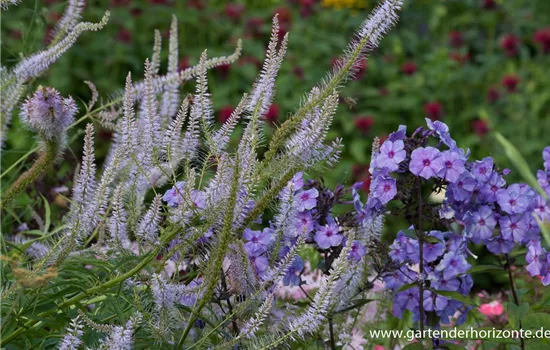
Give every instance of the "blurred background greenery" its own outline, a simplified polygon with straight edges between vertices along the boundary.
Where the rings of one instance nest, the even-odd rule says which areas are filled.
[[[440,119],[447,123],[460,145],[471,148],[474,156],[493,154],[505,167],[508,163],[490,131],[497,130],[513,142],[536,170],[540,162],[540,152],[547,141],[545,137],[549,128],[550,85],[548,81],[550,62],[550,2],[546,0],[451,0],[443,1],[415,0],[406,2],[401,21],[363,66],[356,79],[343,90],[340,108],[330,137],[343,136],[345,143],[343,158],[338,167],[325,175],[330,183],[365,179],[373,136],[383,137],[403,123],[413,129],[424,124],[423,118]],[[244,39],[243,57],[235,64],[218,68],[211,72],[211,89],[218,119],[223,122],[240,98],[240,93],[248,91],[260,67],[269,33],[271,17],[278,12],[282,24],[281,35],[288,31],[291,39],[287,57],[277,82],[277,96],[269,116],[274,125],[282,122],[297,106],[304,93],[323,77],[356,29],[375,4],[375,0],[278,0],[274,1],[166,0],[100,0],[88,2],[83,19],[97,22],[107,8],[111,11],[111,20],[105,29],[96,33],[85,33],[73,48],[42,77],[29,86],[29,92],[39,84],[54,86],[63,93],[87,101],[90,93],[83,81],[91,80],[104,98],[121,88],[128,70],[140,77],[145,58],[151,55],[154,28],[161,30],[166,48],[171,13],[179,19],[181,68],[196,64],[202,50],[208,48],[210,56],[231,53],[238,38]],[[5,13],[2,23],[2,65],[13,66],[20,58],[44,47],[51,37],[50,31],[62,15],[66,2],[51,0],[27,0]],[[20,151],[27,151],[33,141],[29,134],[19,129],[16,121],[1,161],[5,167],[18,158]]]
[[[321,174],[330,186],[344,182],[367,180],[371,143],[375,136],[383,138],[403,123],[411,129],[425,125],[424,118],[438,119],[447,123],[460,146],[472,149],[473,159],[492,154],[500,166],[513,168],[493,134],[497,130],[517,146],[533,171],[541,166],[541,150],[549,143],[546,137],[550,128],[550,1],[546,0],[406,0],[401,21],[362,67],[357,76],[341,93],[341,105],[328,138],[343,137],[345,146],[341,162],[334,170]],[[324,76],[346,45],[349,38],[376,4],[375,0],[255,0],[228,2],[220,0],[140,0],[88,0],[84,20],[98,21],[108,8],[112,16],[107,27],[98,33],[84,33],[75,46],[42,77],[28,85],[29,93],[40,84],[52,86],[84,103],[91,97],[85,80],[94,82],[104,100],[123,87],[125,75],[131,70],[134,77],[142,77],[143,61],[152,54],[154,29],[160,29],[166,49],[171,16],[175,14],[179,21],[180,69],[197,64],[201,52],[207,47],[210,57],[232,53],[238,38],[244,39],[243,55],[235,64],[210,71],[210,84],[217,118],[220,123],[227,118],[243,93],[249,91],[263,59],[273,15],[279,13],[282,34],[291,32],[287,57],[277,81],[277,95],[268,115],[270,132],[295,110],[306,92]],[[2,66],[14,66],[19,59],[45,47],[51,38],[51,30],[62,14],[66,3],[54,0],[25,0],[2,15]],[[43,194],[62,207],[64,202],[51,191],[70,184],[75,164],[80,158],[83,123],[72,134],[72,145],[55,173],[36,185],[28,195],[28,203],[39,197],[33,191]],[[2,156],[2,169],[8,168],[35,145],[32,135],[21,129],[15,117]],[[110,132],[98,131],[98,152],[100,159],[107,149]],[[30,158],[2,178],[2,188],[12,182],[14,176],[30,165]],[[183,88],[191,92],[193,84],[188,84]],[[512,180],[519,180],[519,175],[512,173]]]

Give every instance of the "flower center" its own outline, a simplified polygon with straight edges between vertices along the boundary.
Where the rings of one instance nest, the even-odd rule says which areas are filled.
[[[445,164],[446,168],[451,169],[453,165],[454,164],[450,161],[446,161]]]
[[[257,237],[253,237],[252,240],[253,243],[257,243],[258,242],[258,238]]]
[[[484,226],[485,224],[485,223],[484,219],[480,219],[478,223],[480,223],[478,224]]]
[[[384,192],[389,192],[391,190],[391,186],[389,185],[384,185]]]
[[[429,167],[431,163],[430,159],[424,159],[423,161],[423,165],[427,167],[428,165]]]
[[[389,151],[388,154],[388,158],[393,158],[395,154],[393,151]]]
[[[300,198],[301,198],[302,201],[308,200],[309,199],[309,195],[307,193],[303,193]]]

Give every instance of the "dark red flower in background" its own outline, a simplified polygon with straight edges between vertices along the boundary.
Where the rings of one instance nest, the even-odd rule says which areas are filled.
[[[492,86],[488,89],[487,94],[487,98],[488,102],[492,104],[497,102],[500,98],[500,93],[497,87],[496,86]]]
[[[235,109],[231,106],[225,106],[221,108],[218,114],[218,121],[223,124],[224,123],[228,120],[234,110]]]
[[[247,35],[247,36],[252,37],[258,39],[262,38],[263,34],[262,32],[262,28],[264,24],[264,20],[262,18],[256,17],[252,17],[247,20],[245,27],[245,31]]]
[[[314,8],[315,0],[300,0],[299,3],[300,7],[300,11],[299,11],[302,18],[304,18],[308,17],[314,13]]]
[[[534,42],[541,46],[542,49],[544,53],[550,53],[550,27],[545,27],[547,28],[542,28],[538,30],[533,34],[533,38]]]
[[[417,70],[417,66],[415,62],[411,61],[406,61],[408,62],[403,63],[401,67],[401,72],[404,74],[409,75],[413,75],[415,74]]]
[[[461,32],[456,30],[454,30],[449,33],[449,44],[450,46],[455,48],[459,48],[463,46],[464,42],[463,36]]]
[[[238,22],[241,18],[245,10],[245,6],[242,4],[228,3],[225,7],[224,12],[226,16],[230,19],[235,22]]]
[[[279,108],[276,104],[272,104],[269,108],[269,109],[266,115],[266,120],[268,120],[273,126],[278,120],[279,112]]]
[[[482,7],[487,10],[493,10],[497,8],[498,6],[495,0],[483,0],[483,2]]]
[[[186,69],[190,67],[189,60],[190,59],[186,56],[185,56],[181,58],[179,62],[178,69],[181,71]]]
[[[130,10],[130,14],[134,17],[140,17],[142,15],[143,11],[139,8],[135,7],[137,8],[133,8]]]
[[[470,60],[470,53],[463,53],[456,51],[454,51],[449,54],[449,57],[460,65],[464,65],[466,63]]]
[[[301,80],[304,78],[304,70],[300,66],[296,66],[293,68],[293,72],[296,77]]]
[[[198,11],[203,10],[206,4],[206,1],[204,0],[189,0],[188,2],[188,6],[195,9],[200,10]]]
[[[513,56],[517,56],[519,53],[519,45],[521,42],[520,38],[513,34],[507,34],[501,38],[500,42],[500,46],[505,52],[506,56],[513,57]]]
[[[440,120],[443,116],[443,110],[442,106],[439,102],[435,101],[427,103],[424,106],[424,111],[426,115],[426,117],[432,120]]]
[[[121,28],[117,34],[115,36],[115,40],[119,42],[127,44],[131,43],[132,39],[132,34],[129,30],[125,28]]]
[[[355,127],[365,134],[369,134],[374,123],[375,122],[373,117],[371,116],[357,116],[354,121]]]
[[[368,68],[368,64],[367,59],[364,58],[355,63],[355,71],[354,78],[355,80],[359,80],[362,79],[365,73]]]
[[[486,121],[481,119],[477,119],[472,121],[471,126],[475,134],[481,137],[485,136],[490,130],[488,125]]]
[[[518,76],[513,74],[509,75],[507,75],[502,78],[501,84],[506,88],[507,92],[511,93],[515,92],[518,84],[519,84],[520,80]]]
[[[231,69],[231,65],[229,64],[225,64],[218,66],[215,69],[215,70],[219,76],[220,75],[224,80],[229,74]]]

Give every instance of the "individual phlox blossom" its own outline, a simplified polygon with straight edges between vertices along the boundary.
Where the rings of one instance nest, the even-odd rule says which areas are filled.
[[[379,167],[385,167],[390,171],[394,171],[398,169],[400,164],[406,157],[406,152],[404,148],[404,142],[401,140],[392,141],[387,139],[380,148],[380,152],[376,159],[376,165]]]
[[[411,154],[411,160],[409,166],[409,170],[415,175],[420,176],[426,179],[430,179],[431,177],[435,177],[441,170],[443,168],[443,164],[441,158],[441,152],[437,149],[433,147],[430,146],[426,147],[421,147],[414,150]]]
[[[546,258],[547,254],[545,250],[541,246],[541,242],[535,242],[529,246],[528,251],[526,255],[526,261],[528,264],[526,269],[530,274],[532,276],[536,276],[540,275],[543,270],[546,270]]]
[[[388,136],[388,140],[394,142],[398,141],[399,140],[404,140],[406,137],[406,126],[404,125],[400,125],[397,131],[393,132]]]
[[[414,313],[418,313],[419,299],[419,287],[413,287],[403,291],[399,292],[395,294],[393,306],[393,316],[396,317],[401,318],[404,310],[408,310]]]
[[[283,286],[299,286],[301,282],[301,278],[300,276],[304,268],[304,261],[298,256],[296,256],[293,261],[291,265],[283,278]]]
[[[66,129],[73,123],[77,108],[76,104],[71,97],[63,98],[55,88],[44,87],[40,86],[32,96],[23,103],[20,116],[22,122],[33,130],[41,137],[47,140],[59,139],[64,137]]]
[[[170,207],[176,207],[182,203],[183,201],[183,195],[185,184],[184,180],[180,182],[177,182],[172,188],[166,191],[162,198]]]
[[[550,223],[550,206],[549,206],[547,201],[541,196],[537,196],[535,200],[534,212],[538,217],[541,221],[549,221]]]
[[[352,244],[351,248],[349,252],[349,258],[353,261],[358,262],[366,255],[366,251],[365,247],[360,241],[356,240],[352,242]]]
[[[257,274],[261,275],[266,271],[269,266],[269,261],[267,257],[263,255],[255,256],[250,256],[249,254],[249,259]]]
[[[312,216],[311,211],[303,211],[299,213],[298,213],[296,217],[295,222],[296,229],[299,234],[306,234],[311,232],[314,228],[314,221]]]
[[[312,188],[305,191],[298,192],[295,196],[298,211],[311,210],[316,206],[317,202],[317,198],[319,195],[318,189]]]
[[[292,189],[295,191],[301,190],[303,187],[304,183],[303,176],[303,172],[297,172],[289,182],[289,185],[292,185]]]
[[[516,243],[521,243],[523,240],[528,229],[528,224],[526,220],[527,219],[526,215],[510,215],[502,217],[499,221],[499,223],[501,230],[501,234],[503,238],[514,241]]]
[[[343,235],[339,233],[339,226],[332,220],[326,220],[330,222],[326,224],[318,227],[314,237],[315,242],[319,245],[320,248],[324,249],[328,249],[333,246],[337,246],[340,245],[343,239]]]
[[[433,243],[429,242],[428,243],[424,243],[423,252],[423,258],[425,262],[432,262],[438,259],[445,251],[445,244],[441,242],[437,243]]]
[[[491,237],[495,228],[497,221],[494,214],[492,209],[488,206],[485,205],[480,207],[477,211],[473,212],[467,212],[464,219],[467,224],[466,232],[471,236],[471,238],[474,243],[480,243],[485,241]]]
[[[267,230],[259,231],[251,230],[247,228],[243,234],[243,238],[248,242],[244,244],[244,247],[247,251],[250,256],[258,256],[266,251],[268,245],[271,239],[271,238]]]
[[[500,189],[506,185],[506,182],[499,173],[493,171],[488,180],[481,188],[481,192],[487,202],[497,202],[497,196],[500,191]]]
[[[445,151],[441,153],[440,161],[441,160],[443,166],[437,175],[441,178],[447,181],[452,183],[456,182],[461,174],[465,171],[465,166],[464,168],[465,161],[461,158],[459,154],[453,151]]]
[[[487,182],[490,178],[493,172],[492,173],[493,164],[493,160],[491,157],[487,157],[483,159],[479,161],[479,160],[474,163],[472,170],[472,174],[476,180],[480,181],[481,182]]]
[[[396,180],[388,175],[384,177],[377,177],[373,182],[373,186],[374,188],[372,192],[372,196],[380,200],[381,204],[384,205],[390,201],[396,196],[397,192]]]
[[[450,186],[451,191],[453,196],[453,199],[461,202],[465,202],[470,200],[473,192],[476,188],[477,182],[469,172],[465,171],[457,180],[455,183]]]
[[[488,240],[487,245],[487,249],[494,254],[506,254],[510,252],[513,248],[515,243],[503,237],[502,234],[498,234],[500,235],[494,236]]]
[[[438,290],[457,291],[460,287],[461,283],[460,282],[457,278],[446,279],[439,273],[430,273],[428,277],[428,280],[430,280],[431,285],[434,289]]]
[[[397,236],[393,243],[390,247],[389,255],[393,260],[401,263],[406,261],[416,263],[419,261],[418,245],[418,241],[410,237],[406,236],[404,232],[400,231]]]
[[[443,277],[446,279],[450,279],[455,277],[460,274],[468,271],[471,266],[466,260],[464,256],[454,251],[451,251],[446,253],[441,261],[436,268],[436,271],[443,272]]]
[[[200,209],[204,209],[206,206],[206,194],[202,191],[197,190],[193,190],[191,194],[191,200],[194,207]]]
[[[429,311],[427,312],[436,311],[441,311],[448,307],[449,299],[438,294],[432,292],[428,290],[424,290],[423,293],[424,297],[423,302],[424,311]]]
[[[502,210],[509,214],[517,214],[524,213],[528,208],[530,204],[531,197],[529,192],[524,189],[526,188],[520,185],[522,184],[512,184],[506,189],[501,189],[497,195],[497,201],[499,205]]]

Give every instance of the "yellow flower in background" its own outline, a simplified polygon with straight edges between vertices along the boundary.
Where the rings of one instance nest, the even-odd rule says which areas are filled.
[[[331,7],[339,9],[344,8],[355,8],[357,9],[366,8],[368,4],[369,0],[322,0],[322,3],[323,7]]]

